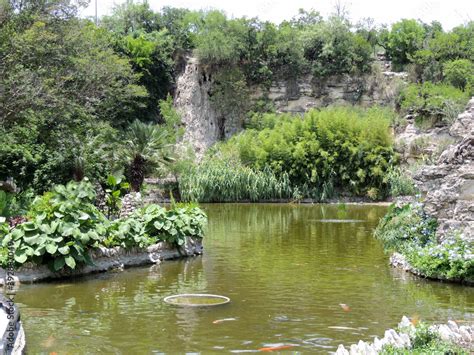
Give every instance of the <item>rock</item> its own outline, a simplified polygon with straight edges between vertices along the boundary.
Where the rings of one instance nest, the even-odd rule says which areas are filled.
[[[449,329],[450,328],[453,332],[458,333],[459,333],[459,328],[458,326],[454,321],[450,320],[448,322]]]
[[[338,355],[349,355],[350,353],[345,348],[342,344],[340,344],[337,349],[335,354]]]
[[[466,240],[474,242],[474,119],[474,97],[469,103],[464,113],[460,114],[450,129],[450,133],[455,142],[446,148],[440,156],[436,164],[423,168],[413,177],[424,197],[424,208],[427,213],[438,220],[437,238],[441,241],[453,231],[459,231]]]
[[[471,328],[465,326],[461,326],[460,328],[459,326],[459,333],[461,336],[463,341],[467,343],[471,343],[473,341],[472,336],[470,330]]]

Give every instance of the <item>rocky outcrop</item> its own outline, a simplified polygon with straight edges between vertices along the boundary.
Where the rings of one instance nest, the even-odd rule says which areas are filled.
[[[201,67],[197,58],[188,57],[186,63],[183,73],[177,79],[177,85],[174,102],[178,112],[181,114],[181,119],[185,129],[184,135],[182,141],[187,143],[194,148],[195,153],[198,158],[203,155],[206,149],[219,140],[223,138],[225,129],[219,119],[219,115],[212,106],[209,95],[212,83],[212,76]]]
[[[253,89],[253,99],[268,98],[273,104],[278,112],[303,113],[313,108],[317,108],[332,105],[338,105],[357,104],[362,106],[385,105],[393,103],[395,95],[397,91],[397,86],[405,77],[405,73],[380,72],[377,74],[358,76],[344,75],[331,77],[323,80],[316,78],[311,75],[307,75],[301,78],[283,81],[274,82],[268,91],[257,88]]]
[[[303,113],[312,108],[324,107],[329,105],[344,104],[356,104],[364,106],[392,104],[400,86],[405,78],[406,73],[395,73],[381,70],[386,69],[385,62],[377,62],[374,66],[373,74],[356,76],[346,75],[335,76],[323,80],[316,78],[311,75],[306,75],[299,78],[273,82],[269,89],[258,86],[249,88],[251,101],[255,102],[262,99],[271,101],[278,112]],[[213,80],[213,74],[211,69],[203,67],[195,57],[187,57],[185,63],[183,72],[178,76],[174,102],[176,109],[181,115],[185,131],[182,142],[191,145],[198,160],[207,149],[217,141],[228,138],[242,129],[242,117],[234,117],[235,115],[218,111],[211,101]]]
[[[424,201],[425,211],[430,215],[437,218],[439,224],[437,234],[440,240],[453,230],[460,231],[465,239],[474,242],[474,97],[469,103],[466,111],[459,116],[450,129],[450,134],[457,142],[449,146],[441,155],[435,165],[424,167],[414,177],[419,188],[425,197]]]
[[[410,335],[414,333],[415,327],[406,316],[403,316],[401,321],[398,326],[398,331],[391,329],[385,331],[384,337],[380,339],[376,337],[372,343],[368,342],[360,341],[356,344],[351,345],[348,350],[341,344],[336,351],[335,355],[358,355],[377,354],[381,352],[384,347],[389,346],[400,349],[409,349],[412,345]],[[429,329],[437,334],[441,340],[454,343],[471,350],[474,338],[474,327],[470,326],[459,326],[453,321],[448,321],[448,324],[432,325]]]
[[[93,261],[93,265],[88,265],[72,270],[64,270],[60,272],[53,272],[45,265],[38,265],[30,263],[25,264],[17,270],[15,270],[15,276],[20,283],[32,283],[44,280],[80,276],[93,273],[102,272],[114,269],[122,269],[126,267],[160,263],[163,260],[173,259],[185,256],[190,256],[202,254],[202,247],[201,238],[187,237],[184,245],[178,248],[166,242],[160,242],[150,246],[145,249],[137,248],[133,248],[129,250],[121,247],[115,247],[111,248],[99,247],[91,252],[91,257]],[[4,275],[6,271],[0,268],[0,275]],[[4,280],[0,278],[0,284],[4,284]]]

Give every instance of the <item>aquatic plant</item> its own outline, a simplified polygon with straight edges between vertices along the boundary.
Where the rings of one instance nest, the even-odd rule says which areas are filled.
[[[288,199],[293,197],[292,190],[287,173],[278,178],[268,167],[261,170],[256,169],[242,165],[239,161],[230,161],[222,159],[218,157],[210,157],[181,176],[179,183],[181,196],[184,201],[214,202],[224,202],[248,200],[249,201],[256,201],[274,199]]]

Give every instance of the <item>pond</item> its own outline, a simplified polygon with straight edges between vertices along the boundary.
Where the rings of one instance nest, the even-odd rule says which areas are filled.
[[[157,266],[128,269],[122,272],[95,275],[61,282],[21,286],[15,301],[20,305],[30,353],[85,354],[134,354],[204,352],[249,352],[271,346],[291,346],[288,350],[324,354],[335,350],[340,343],[348,344],[382,335],[386,329],[396,326],[403,314],[423,320],[445,322],[451,318],[462,323],[474,320],[474,288],[423,280],[391,268],[379,242],[372,237],[373,230],[387,208],[383,206],[370,205],[213,204],[204,206],[210,220],[204,244],[204,255],[185,260],[167,261]],[[207,293],[228,296],[232,302],[223,306],[201,308],[172,306],[163,302],[164,297],[181,293]]]

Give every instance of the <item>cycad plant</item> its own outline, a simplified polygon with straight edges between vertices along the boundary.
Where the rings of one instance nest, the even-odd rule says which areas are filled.
[[[173,161],[169,133],[167,129],[158,125],[148,124],[135,120],[128,128],[122,148],[121,153],[122,157],[127,163],[127,173],[132,191],[139,192],[145,178],[145,174],[160,164],[166,164]]]

